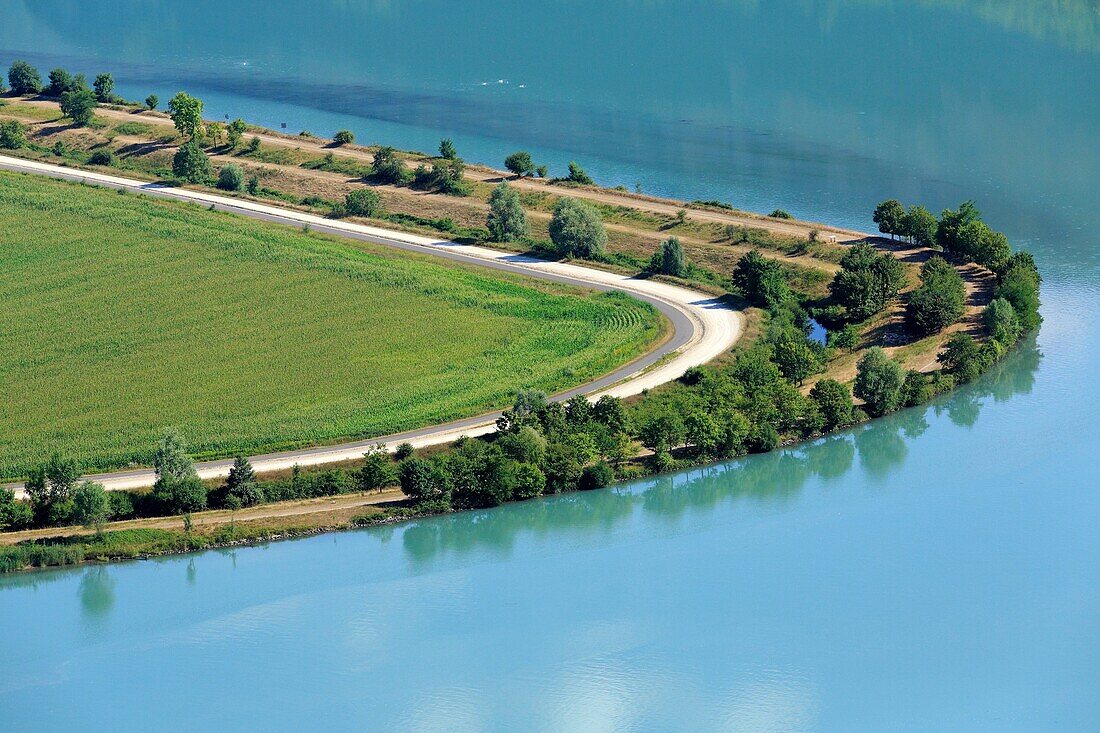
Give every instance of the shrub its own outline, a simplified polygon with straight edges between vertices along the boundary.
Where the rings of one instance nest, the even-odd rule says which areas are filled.
[[[962,279],[956,270],[941,257],[931,257],[922,267],[921,274],[922,284],[911,293],[907,310],[907,317],[912,328],[922,334],[937,333],[960,318],[965,310],[965,287]]]
[[[445,138],[440,141],[438,151],[440,157],[446,159],[456,159],[458,156],[454,145],[451,139]]]
[[[110,73],[102,73],[96,76],[93,85],[94,92],[98,100],[102,102],[110,102],[113,98],[114,79]]]
[[[246,457],[237,455],[227,477],[224,488],[227,506],[232,501],[239,506],[250,506],[264,502],[265,497],[262,488],[258,485],[254,469]]]
[[[775,309],[792,298],[791,292],[780,266],[776,261],[762,255],[759,250],[753,249],[739,259],[731,278],[734,285],[753,305],[770,309]]]
[[[345,198],[344,206],[348,214],[353,216],[370,217],[374,217],[381,213],[382,209],[379,196],[375,192],[364,188],[351,191],[347,194]]]
[[[33,95],[41,93],[43,87],[41,78],[37,69],[24,61],[18,60],[13,63],[9,69],[8,76],[8,81],[13,93],[17,95]]]
[[[394,148],[386,146],[378,149],[373,156],[371,168],[371,176],[378,182],[391,184],[402,184],[407,182],[409,178],[407,169]]]
[[[227,191],[239,191],[243,187],[244,181],[244,173],[242,169],[238,164],[230,163],[220,169],[217,183],[217,187]]]
[[[251,195],[255,196],[259,193],[260,183],[259,177],[257,175],[253,175],[248,179],[247,186],[247,192]]]
[[[492,238],[497,242],[512,241],[528,234],[528,225],[525,212],[522,206],[517,192],[505,182],[501,182],[494,189],[489,200],[489,211],[486,224]]]
[[[22,147],[26,144],[26,128],[22,123],[16,120],[2,120],[0,123],[0,148],[9,149],[18,149]]]
[[[970,381],[980,375],[985,365],[981,348],[975,340],[967,334],[957,333],[950,338],[943,352],[938,356],[938,360],[948,372],[954,376],[956,383],[962,383]]]
[[[173,158],[172,169],[176,177],[191,183],[204,183],[211,177],[211,165],[208,156],[194,141],[189,141],[178,149]]]
[[[253,136],[250,140],[246,152],[251,153],[255,153],[259,151],[261,146],[261,141],[258,136]]]
[[[30,506],[27,502],[16,500],[13,490],[0,487],[0,530],[16,531],[27,528],[33,523],[33,513]]]
[[[333,139],[336,145],[346,145],[354,143],[355,139],[354,133],[345,129],[336,132]]]
[[[362,491],[379,491],[394,484],[397,480],[397,474],[389,455],[383,445],[377,445],[368,449],[364,456],[364,463],[356,473],[357,487]]]
[[[80,127],[86,126],[91,121],[97,106],[96,96],[90,91],[86,89],[75,89],[62,93],[60,107],[62,113],[71,119],[74,125]]]
[[[533,175],[536,169],[531,156],[527,151],[518,151],[507,156],[504,162],[506,169],[518,176]]]
[[[414,452],[414,448],[410,442],[404,442],[398,445],[394,453],[394,459],[398,461],[403,461],[412,456]]]
[[[523,500],[536,497],[544,493],[546,486],[546,477],[542,470],[537,466],[530,463],[518,463],[514,469],[515,481],[512,494],[515,499]]]
[[[827,343],[828,347],[852,350],[858,345],[860,336],[858,328],[851,324],[848,324],[838,331],[829,331],[827,338]]]
[[[890,359],[880,347],[872,347],[862,356],[857,365],[857,374],[855,382],[854,395],[864,401],[869,413],[880,416],[898,409],[900,399],[900,391],[904,377],[900,364]]]
[[[674,276],[680,276],[684,274],[686,266],[683,248],[678,238],[670,237],[659,246],[652,256],[648,265],[649,270],[656,273]]]
[[[159,97],[155,94],[149,94],[145,99],[145,104],[146,108],[150,110],[154,110],[158,107],[159,103]]]
[[[568,168],[569,172],[567,180],[577,184],[588,185],[594,185],[594,180],[576,162],[570,161]]]
[[[115,158],[113,153],[110,149],[104,148],[100,148],[92,153],[87,162],[92,165],[113,166],[115,163]]]
[[[536,175],[540,178],[546,178],[548,174],[548,167],[545,165],[541,165],[536,168]]]
[[[614,479],[614,473],[610,465],[605,462],[601,462],[588,466],[583,469],[577,486],[581,490],[591,490],[603,488],[611,484]]]
[[[549,229],[550,236],[558,255],[566,257],[579,257],[596,259],[602,256],[607,243],[607,235],[599,216],[592,207],[575,199],[563,197],[555,206]]]
[[[786,219],[793,219],[793,216],[788,212],[782,209],[775,209],[769,216],[773,218]]]

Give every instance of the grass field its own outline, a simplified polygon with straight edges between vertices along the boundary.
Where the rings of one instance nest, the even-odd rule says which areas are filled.
[[[583,382],[642,353],[661,331],[659,315],[647,305],[619,295],[588,293],[362,245],[354,245],[196,207],[9,173],[0,173],[0,385],[0,477],[16,477],[55,450],[77,459],[86,471],[149,463],[154,437],[167,425],[179,426],[198,457],[251,453],[388,433],[443,421],[507,404],[516,389],[529,386],[551,391]]]

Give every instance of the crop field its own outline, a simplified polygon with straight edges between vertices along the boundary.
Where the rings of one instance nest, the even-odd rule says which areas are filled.
[[[150,463],[153,442],[164,426],[178,426],[198,458],[254,453],[384,434],[440,422],[506,405],[518,388],[531,387],[552,391],[584,382],[644,352],[663,327],[652,307],[618,294],[596,294],[309,234],[184,204],[8,173],[0,175],[0,477],[17,478],[55,450],[78,460],[86,471]]]

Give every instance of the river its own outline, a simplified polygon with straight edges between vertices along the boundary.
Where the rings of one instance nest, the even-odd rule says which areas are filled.
[[[866,230],[874,203],[891,195],[937,210],[974,197],[990,224],[1035,253],[1044,274],[1044,327],[983,379],[933,404],[804,446],[616,488],[385,527],[187,557],[0,577],[0,615],[8,629],[0,654],[0,730],[341,729],[390,731],[984,731],[1100,731],[1100,494],[1095,469],[1100,395],[1093,368],[1100,358],[1100,187],[1100,10],[1094,0],[1043,3],[1020,0],[801,0],[700,2],[432,0],[277,2],[12,0],[0,25],[0,64],[24,57],[43,68],[114,72],[118,93],[136,98],[186,89],[206,100],[208,116],[241,116],[290,131],[352,129],[359,139],[430,150],[446,135],[469,160],[495,163],[522,146],[557,173],[575,159],[602,183],[795,215]]]

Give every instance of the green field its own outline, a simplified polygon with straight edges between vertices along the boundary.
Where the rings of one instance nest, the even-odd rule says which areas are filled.
[[[16,477],[55,450],[79,460],[86,471],[149,463],[152,443],[165,425],[179,426],[198,458],[252,453],[389,433],[444,421],[507,404],[517,388],[530,387],[551,391],[580,383],[642,354],[663,328],[652,307],[617,294],[595,294],[308,234],[183,204],[9,173],[0,173],[0,477]]]

